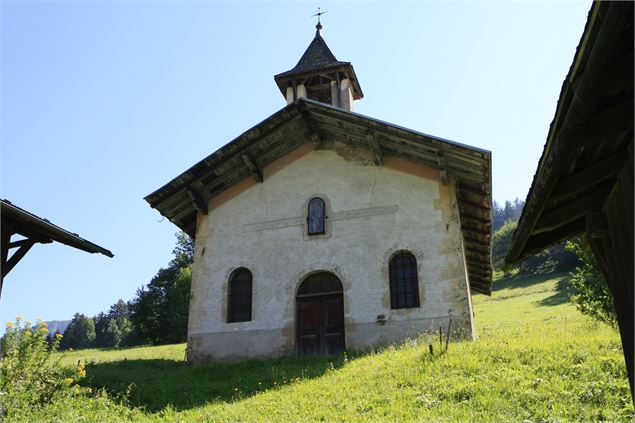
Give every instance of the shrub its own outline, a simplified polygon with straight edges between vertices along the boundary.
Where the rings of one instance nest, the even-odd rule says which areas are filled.
[[[606,324],[613,327],[617,327],[617,319],[614,307],[613,298],[606,281],[600,270],[596,260],[588,245],[581,238],[573,242],[567,242],[567,250],[575,253],[579,259],[581,264],[571,273],[571,287],[573,291],[572,300],[580,312]]]
[[[39,321],[34,325],[18,317],[14,323],[7,323],[7,329],[1,345],[2,360],[0,364],[0,400],[2,416],[12,415],[31,408],[42,406],[52,401],[57,393],[65,391],[71,394],[81,394],[83,390],[75,382],[85,376],[85,370],[83,364],[79,362],[77,369],[60,367],[58,362],[50,362],[51,354],[55,352],[63,335],[56,334],[50,345],[47,340],[48,330],[45,322]]]

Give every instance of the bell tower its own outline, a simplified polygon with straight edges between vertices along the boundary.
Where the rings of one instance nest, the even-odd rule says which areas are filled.
[[[351,63],[338,61],[328,47],[321,35],[322,26],[318,17],[315,36],[295,67],[288,71],[275,75],[274,78],[281,92],[289,104],[301,96],[324,103],[349,111],[353,111],[353,101],[363,98],[363,94]]]

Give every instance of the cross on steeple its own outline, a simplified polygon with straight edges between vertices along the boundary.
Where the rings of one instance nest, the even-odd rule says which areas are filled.
[[[310,17],[314,17],[316,16],[318,17],[318,21],[316,27],[316,32],[318,35],[322,27],[320,20],[321,16],[322,15],[328,12],[327,11],[321,12],[321,10],[319,6],[318,8],[318,12]]]

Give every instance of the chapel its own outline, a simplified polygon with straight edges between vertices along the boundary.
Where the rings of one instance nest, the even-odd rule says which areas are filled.
[[[454,142],[353,112],[354,102],[365,97],[351,62],[338,61],[321,35],[322,26],[318,21],[315,36],[295,67],[273,77],[287,105],[144,198],[155,209],[196,240],[189,311],[187,358],[188,362],[231,361],[253,357],[272,357],[295,354],[334,354],[347,350],[360,350],[418,337],[422,332],[451,333],[452,337],[471,339],[476,336],[471,296],[475,291],[489,295],[491,287],[491,152]]]

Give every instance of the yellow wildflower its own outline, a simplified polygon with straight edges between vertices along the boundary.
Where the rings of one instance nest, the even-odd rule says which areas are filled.
[[[80,376],[81,377],[85,377],[86,375],[85,367],[84,363],[80,362],[79,363],[78,368],[78,372]]]
[[[60,333],[56,333],[55,336],[57,339],[60,339],[64,336]]]
[[[80,393],[80,389],[78,385],[75,385],[74,389],[74,393],[75,395],[79,395]]]
[[[13,328],[15,326],[12,322],[8,322],[6,325],[6,328],[9,329]]]
[[[29,337],[31,336],[31,332],[29,331],[25,331],[24,334],[24,336]]]
[[[68,385],[71,385],[74,381],[74,379],[69,377],[70,378],[66,378],[65,381]]]
[[[44,327],[42,327],[38,330],[42,333],[48,333],[48,329]]]

